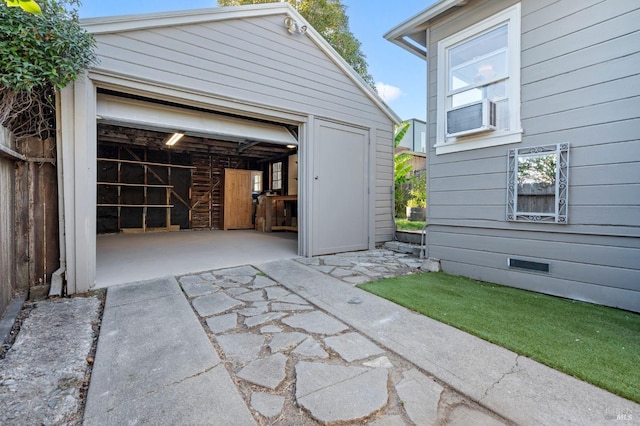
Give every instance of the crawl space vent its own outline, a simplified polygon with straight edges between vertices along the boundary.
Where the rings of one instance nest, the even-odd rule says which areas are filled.
[[[514,269],[529,270],[527,271],[542,272],[549,273],[549,263],[545,263],[530,261],[519,259],[508,258],[508,267]]]

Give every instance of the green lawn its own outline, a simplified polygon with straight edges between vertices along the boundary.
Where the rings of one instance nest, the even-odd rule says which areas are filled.
[[[624,397],[640,403],[640,314],[581,302],[573,301],[442,273],[422,273],[367,283],[359,286],[363,289],[437,320],[443,322],[514,351]]]
[[[410,221],[406,219],[400,219],[396,218],[395,220],[397,229],[400,230],[408,230],[421,231],[424,227],[425,226],[425,222],[414,221]]]

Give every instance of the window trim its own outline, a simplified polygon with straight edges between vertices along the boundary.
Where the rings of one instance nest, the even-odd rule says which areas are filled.
[[[521,42],[521,7],[519,3],[438,42],[438,66],[436,140],[436,155],[482,148],[522,142],[521,108],[521,99],[520,95],[521,87],[520,66]],[[458,137],[445,137],[446,123],[447,84],[449,80],[447,54],[449,49],[467,40],[471,39],[491,30],[508,22],[508,76],[509,112],[510,116],[509,125],[509,130],[496,130],[488,133]]]

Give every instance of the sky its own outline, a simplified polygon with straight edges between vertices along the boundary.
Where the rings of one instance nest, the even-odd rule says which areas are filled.
[[[397,25],[427,8],[434,0],[342,0],[342,4],[345,5],[351,31],[362,44],[361,48],[366,57],[370,73],[373,77],[381,96],[402,120],[416,118],[424,121],[426,117],[426,84],[425,75],[426,65],[425,61],[383,38],[386,32]],[[192,0],[183,3],[172,0],[83,0],[79,12],[81,18],[159,12],[186,9],[217,7],[217,0]]]

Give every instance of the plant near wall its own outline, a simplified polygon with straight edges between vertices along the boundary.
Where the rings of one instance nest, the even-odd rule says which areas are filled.
[[[19,7],[25,11],[29,13],[38,14],[42,14],[39,4],[32,0],[5,0],[6,5],[10,7]]]
[[[410,198],[407,204],[408,207],[426,208],[426,181],[425,177],[423,173],[416,173],[411,179],[411,188],[409,191]]]
[[[77,8],[80,4],[80,0],[40,0],[41,14],[24,12],[31,12],[27,6],[30,2],[22,0],[5,0],[6,4],[0,2],[0,65],[3,69],[0,73],[0,124],[11,130],[17,139],[36,137],[43,139],[52,136],[55,129],[55,92],[75,80],[96,61],[94,50],[95,42],[92,36],[79,26]]]
[[[407,203],[410,197],[409,190],[411,179],[410,173],[412,169],[412,165],[410,163],[411,155],[407,153],[398,153],[394,155],[394,187],[395,217],[401,218],[405,217]],[[398,147],[410,127],[410,122],[406,121],[395,127],[394,148]]]

